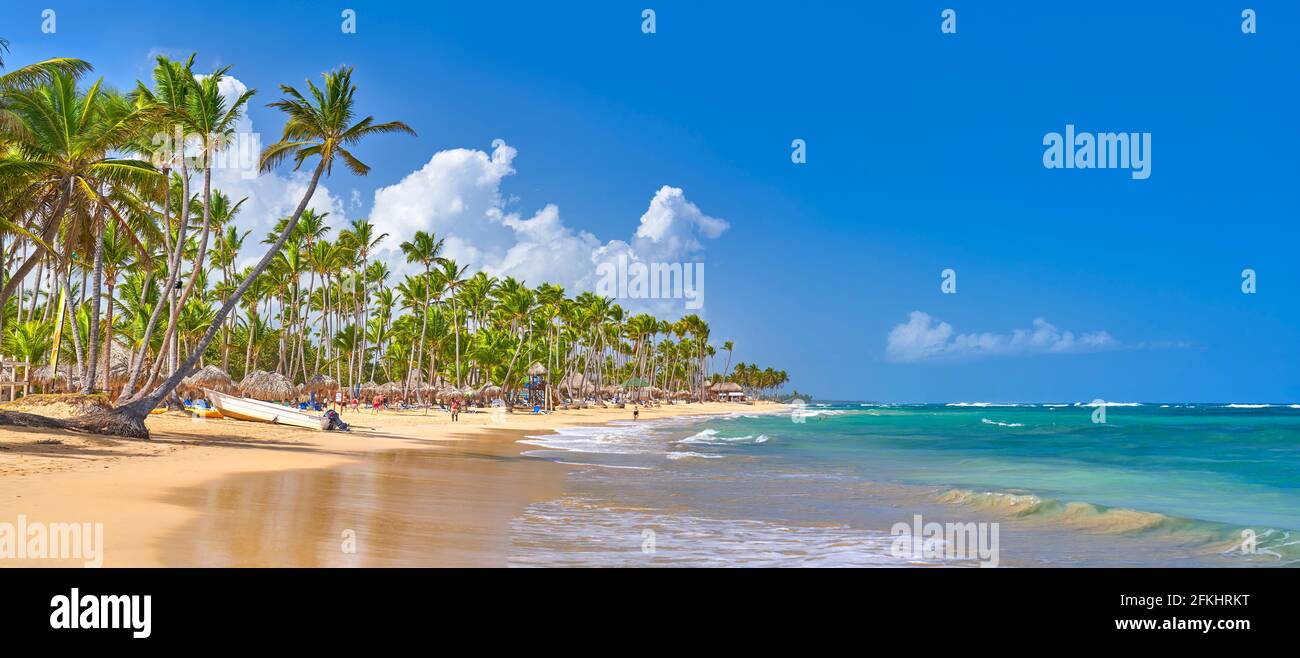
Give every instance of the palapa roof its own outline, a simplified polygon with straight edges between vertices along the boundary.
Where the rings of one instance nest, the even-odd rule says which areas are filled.
[[[338,382],[333,378],[321,373],[318,373],[305,382],[302,389],[303,393],[312,394],[332,393],[339,388]]]
[[[298,394],[297,389],[289,379],[280,373],[273,373],[262,371],[253,371],[240,384],[238,388],[239,392],[250,397],[268,400],[284,400],[296,398]]]
[[[733,392],[742,392],[743,390],[741,386],[734,382],[722,382],[712,389],[716,392],[724,393]]]
[[[534,376],[543,375],[547,374],[547,369],[543,365],[538,362],[534,362],[527,370],[527,374],[530,376]]]
[[[228,374],[215,365],[209,364],[198,370],[190,376],[183,379],[180,386],[185,392],[202,394],[203,389],[210,389],[225,393],[231,391],[234,387],[233,381]]]

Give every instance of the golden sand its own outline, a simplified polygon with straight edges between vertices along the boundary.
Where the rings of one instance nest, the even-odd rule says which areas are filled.
[[[320,469],[373,460],[400,460],[405,450],[436,451],[434,484],[443,503],[419,513],[437,531],[437,541],[423,542],[418,564],[503,565],[509,521],[531,503],[561,496],[565,470],[546,461],[519,457],[522,434],[631,418],[631,407],[559,411],[549,415],[465,413],[453,424],[446,412],[347,412],[343,418],[353,426],[352,433],[324,432],[232,420],[199,420],[177,411],[148,418],[152,441],[115,440],[68,432],[0,427],[0,522],[14,523],[19,514],[41,523],[104,523],[104,566],[269,565],[330,566],[381,566],[413,563],[399,545],[372,546],[352,559],[336,550],[315,550],[305,537],[336,543],[337,528],[322,527],[321,508],[331,505],[382,524],[382,509],[367,509],[362,497],[350,496],[348,484],[320,474]],[[776,410],[774,404],[705,403],[641,408],[642,420],[676,416]],[[82,560],[0,560],[0,566],[81,566]],[[391,544],[421,528],[366,532],[361,537],[388,537]],[[386,506],[402,498],[400,489],[384,498]],[[291,472],[288,478],[266,478],[266,474]],[[421,459],[426,472],[431,460]]]

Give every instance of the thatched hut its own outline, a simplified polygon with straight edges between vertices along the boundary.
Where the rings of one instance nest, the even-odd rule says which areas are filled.
[[[369,398],[379,394],[379,385],[372,380],[361,384],[359,387],[359,392],[362,397]]]
[[[503,388],[490,383],[489,383],[478,391],[478,395],[483,399],[488,399],[486,400],[501,398],[504,392]]]
[[[284,401],[295,399],[298,395],[298,390],[288,378],[281,374],[262,371],[254,371],[240,383],[238,390],[242,394],[246,396],[265,400]]]
[[[314,394],[319,398],[326,398],[334,393],[339,387],[338,383],[335,379],[324,374],[318,373],[306,381],[302,388],[302,393],[309,395]]]
[[[593,386],[588,382],[584,376],[578,373],[570,373],[558,382],[558,389],[572,397],[576,397],[582,394]]]
[[[224,393],[230,392],[234,387],[233,381],[228,374],[215,365],[209,364],[182,380],[180,387],[183,393],[196,396],[204,396],[204,389],[209,389]]]
[[[717,395],[719,400],[726,401],[742,401],[746,398],[741,386],[734,382],[720,382],[711,389]]]
[[[81,382],[80,372],[73,363],[63,362],[56,373],[54,368],[49,364],[33,369],[29,378],[31,382],[39,386],[46,392],[69,391],[79,386]]]

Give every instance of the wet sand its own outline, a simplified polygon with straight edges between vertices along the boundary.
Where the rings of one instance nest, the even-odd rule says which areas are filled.
[[[149,418],[153,441],[128,441],[22,428],[0,428],[0,522],[15,523],[18,516],[44,523],[103,523],[104,566],[504,566],[510,521],[530,504],[562,496],[566,471],[562,466],[522,456],[518,437],[557,428],[631,419],[631,408],[559,411],[551,415],[467,413],[454,425],[445,413],[398,412],[345,414],[355,431],[343,434],[229,420],[198,421],[176,412]],[[642,409],[642,418],[770,410],[776,406],[708,403]],[[0,559],[0,566],[82,566],[82,559]]]
[[[515,441],[534,431],[500,430],[488,434],[459,436],[457,441],[437,450],[406,449],[372,452],[353,462],[326,468],[239,474],[170,493],[167,502],[198,511],[197,517],[169,534],[162,543],[162,564],[169,566],[231,566],[372,567],[395,566],[506,567],[510,523],[528,505],[561,495],[565,470],[558,465],[521,457]]]

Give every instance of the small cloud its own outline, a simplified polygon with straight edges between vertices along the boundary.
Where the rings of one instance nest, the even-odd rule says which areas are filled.
[[[1124,349],[1123,345],[1104,330],[1080,334],[1060,329],[1042,318],[1035,319],[1030,329],[1016,329],[1007,334],[985,333],[955,334],[953,327],[921,311],[912,311],[907,322],[896,325],[889,333],[886,348],[886,360],[901,363],[1034,354],[1062,354],[1092,352]]]

